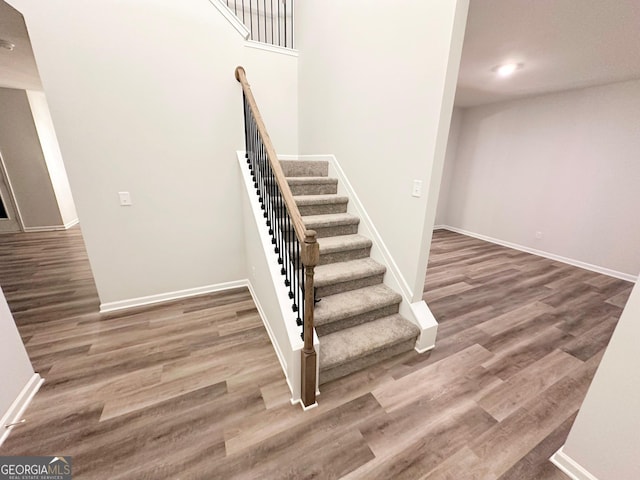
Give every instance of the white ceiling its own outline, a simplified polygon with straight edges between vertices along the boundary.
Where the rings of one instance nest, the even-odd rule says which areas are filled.
[[[471,0],[457,89],[456,104],[462,108],[550,92],[640,78],[640,0]],[[23,17],[5,1],[0,0],[0,37],[17,45],[13,52],[0,48],[0,86],[27,89],[42,89]],[[495,66],[507,62],[521,62],[525,65],[511,77],[499,78],[490,70]]]
[[[471,0],[456,96],[456,106],[465,107],[545,93],[640,78],[640,0]],[[490,69],[496,65],[509,62],[524,63],[524,67],[508,78],[499,78]]]
[[[0,87],[16,88],[34,90],[41,90],[42,88],[31,46],[22,15],[5,2],[0,0],[0,38],[16,45],[13,52],[0,47]]]

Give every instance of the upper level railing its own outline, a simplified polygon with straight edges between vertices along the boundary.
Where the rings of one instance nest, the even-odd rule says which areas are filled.
[[[226,0],[226,5],[244,24],[249,29],[251,40],[288,48],[294,48],[294,25],[293,20],[294,0]]]
[[[301,395],[304,406],[309,406],[315,404],[316,380],[316,353],[313,346],[314,330],[314,267],[319,263],[319,248],[315,231],[306,228],[262,119],[243,67],[236,67],[235,76],[242,86],[244,110],[246,157],[271,241],[278,259],[284,284],[291,300],[291,307],[297,318],[297,324],[302,327],[302,337],[304,341],[301,369]]]

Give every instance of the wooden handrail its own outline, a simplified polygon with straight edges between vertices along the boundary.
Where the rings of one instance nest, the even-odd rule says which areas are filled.
[[[316,368],[317,362],[316,353],[313,345],[314,329],[314,306],[315,302],[314,287],[314,268],[319,264],[319,247],[315,231],[307,229],[305,225],[281,166],[247,79],[245,70],[241,65],[235,68],[235,77],[242,86],[246,101],[250,109],[266,152],[269,163],[282,196],[284,204],[292,223],[300,248],[301,259],[304,269],[305,286],[304,293],[304,310],[303,314],[304,330],[301,372],[302,377],[301,390],[302,403],[306,406],[315,405],[316,385]]]
[[[238,66],[235,71],[235,77],[241,84],[247,100],[255,119],[256,125],[263,141],[270,164],[278,185],[282,194],[286,207],[293,224],[298,239],[302,245],[306,238],[316,237],[316,232],[312,230],[307,230],[302,220],[300,213],[279,161],[276,153],[266,129],[265,125],[246,77],[246,72],[242,66]]]

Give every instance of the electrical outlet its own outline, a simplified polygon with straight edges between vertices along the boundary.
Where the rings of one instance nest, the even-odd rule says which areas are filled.
[[[421,197],[422,193],[422,181],[420,180],[414,180],[413,183],[412,196],[417,197]]]
[[[538,239],[542,239],[543,237],[543,233],[540,231],[536,231],[535,234],[535,238]]]
[[[129,192],[118,192],[119,197],[121,206],[131,206],[132,202],[131,197]]]

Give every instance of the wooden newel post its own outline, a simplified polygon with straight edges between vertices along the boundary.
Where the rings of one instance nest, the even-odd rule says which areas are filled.
[[[305,407],[313,405],[316,401],[316,384],[317,356],[313,344],[314,322],[314,269],[319,261],[319,246],[316,239],[316,231],[307,231],[305,237],[302,252],[302,262],[304,266],[305,284],[305,289],[304,296],[305,300],[304,317],[304,346],[302,351],[301,380],[301,394],[303,403]]]

